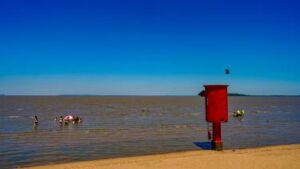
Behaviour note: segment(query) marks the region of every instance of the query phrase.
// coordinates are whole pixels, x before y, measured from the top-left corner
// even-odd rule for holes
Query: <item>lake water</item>
[[[207,141],[207,124],[204,117],[204,99],[200,97],[146,97],[76,96],[54,96],[40,97],[18,96],[1,96],[0,101],[0,168],[12,168],[36,165],[41,165],[65,162],[99,159],[169,152],[192,150],[200,150],[199,144]],[[246,112],[245,117],[241,120],[229,116],[229,122],[222,124],[222,135],[224,143],[224,149],[233,149],[283,144],[300,143],[300,97],[229,97],[229,112],[243,108]],[[76,125],[60,126],[53,120],[57,116],[63,115],[73,114],[83,118],[83,123]],[[38,127],[33,127],[32,120],[33,115],[38,115],[40,123]]]

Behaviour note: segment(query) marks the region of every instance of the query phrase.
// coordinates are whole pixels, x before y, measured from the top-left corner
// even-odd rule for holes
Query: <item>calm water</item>
[[[0,168],[15,168],[19,166],[28,166],[73,161],[98,159],[137,155],[200,149],[195,143],[207,141],[207,131],[204,116],[203,98],[199,97],[75,97],[64,97],[0,97]],[[229,112],[241,108],[246,109],[246,114],[242,121],[230,117],[228,123],[222,125],[223,133],[224,149],[231,149],[252,147],[281,144],[300,143],[300,97],[229,97]],[[58,126],[54,120],[55,116],[65,115],[74,114],[83,118],[83,123],[78,125]],[[36,129],[32,125],[32,118],[35,114],[39,117],[40,124]]]

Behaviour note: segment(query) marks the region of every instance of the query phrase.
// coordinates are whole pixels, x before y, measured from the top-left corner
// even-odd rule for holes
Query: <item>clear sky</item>
[[[228,0],[224,1],[208,0],[204,1],[176,0],[169,1],[159,0],[144,1],[110,0],[25,0],[0,0],[0,94],[27,95],[86,94],[121,95],[196,95],[202,88],[202,84],[219,83],[225,83],[230,85],[230,92],[236,92],[250,94],[300,94],[300,2],[287,0]],[[224,68],[228,68],[232,71],[230,75],[224,75]]]

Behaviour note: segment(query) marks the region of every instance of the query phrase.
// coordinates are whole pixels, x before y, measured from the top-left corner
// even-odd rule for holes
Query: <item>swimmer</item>
[[[64,125],[68,125],[69,121],[64,121]]]
[[[34,122],[34,126],[37,126],[39,122],[38,123],[38,119],[36,115],[35,114],[34,120],[33,124]]]
[[[61,126],[63,123],[63,118],[64,117],[60,116],[59,120],[58,120]]]
[[[233,113],[233,117],[243,117],[245,113],[245,111],[243,110],[238,110],[234,112]]]
[[[73,121],[73,124],[78,123],[79,118],[80,117],[76,116]]]
[[[72,122],[73,122],[74,125],[76,123],[77,124],[82,122],[82,119],[80,117],[76,116]]]
[[[68,115],[63,118],[64,124],[64,125],[68,125],[70,123],[68,122],[73,122],[74,120],[74,116],[72,115]]]

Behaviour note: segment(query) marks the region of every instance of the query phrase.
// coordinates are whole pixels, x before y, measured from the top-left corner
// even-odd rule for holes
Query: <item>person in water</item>
[[[58,120],[60,125],[64,124],[63,123],[63,118],[64,117],[60,116],[59,120]]]
[[[77,124],[82,122],[82,119],[80,117],[76,116],[73,121],[73,124]]]
[[[233,112],[233,117],[243,117],[245,113],[245,112],[242,108],[242,110],[237,109],[239,110]]]
[[[35,114],[34,121],[34,126],[37,126],[39,122],[37,116]]]

